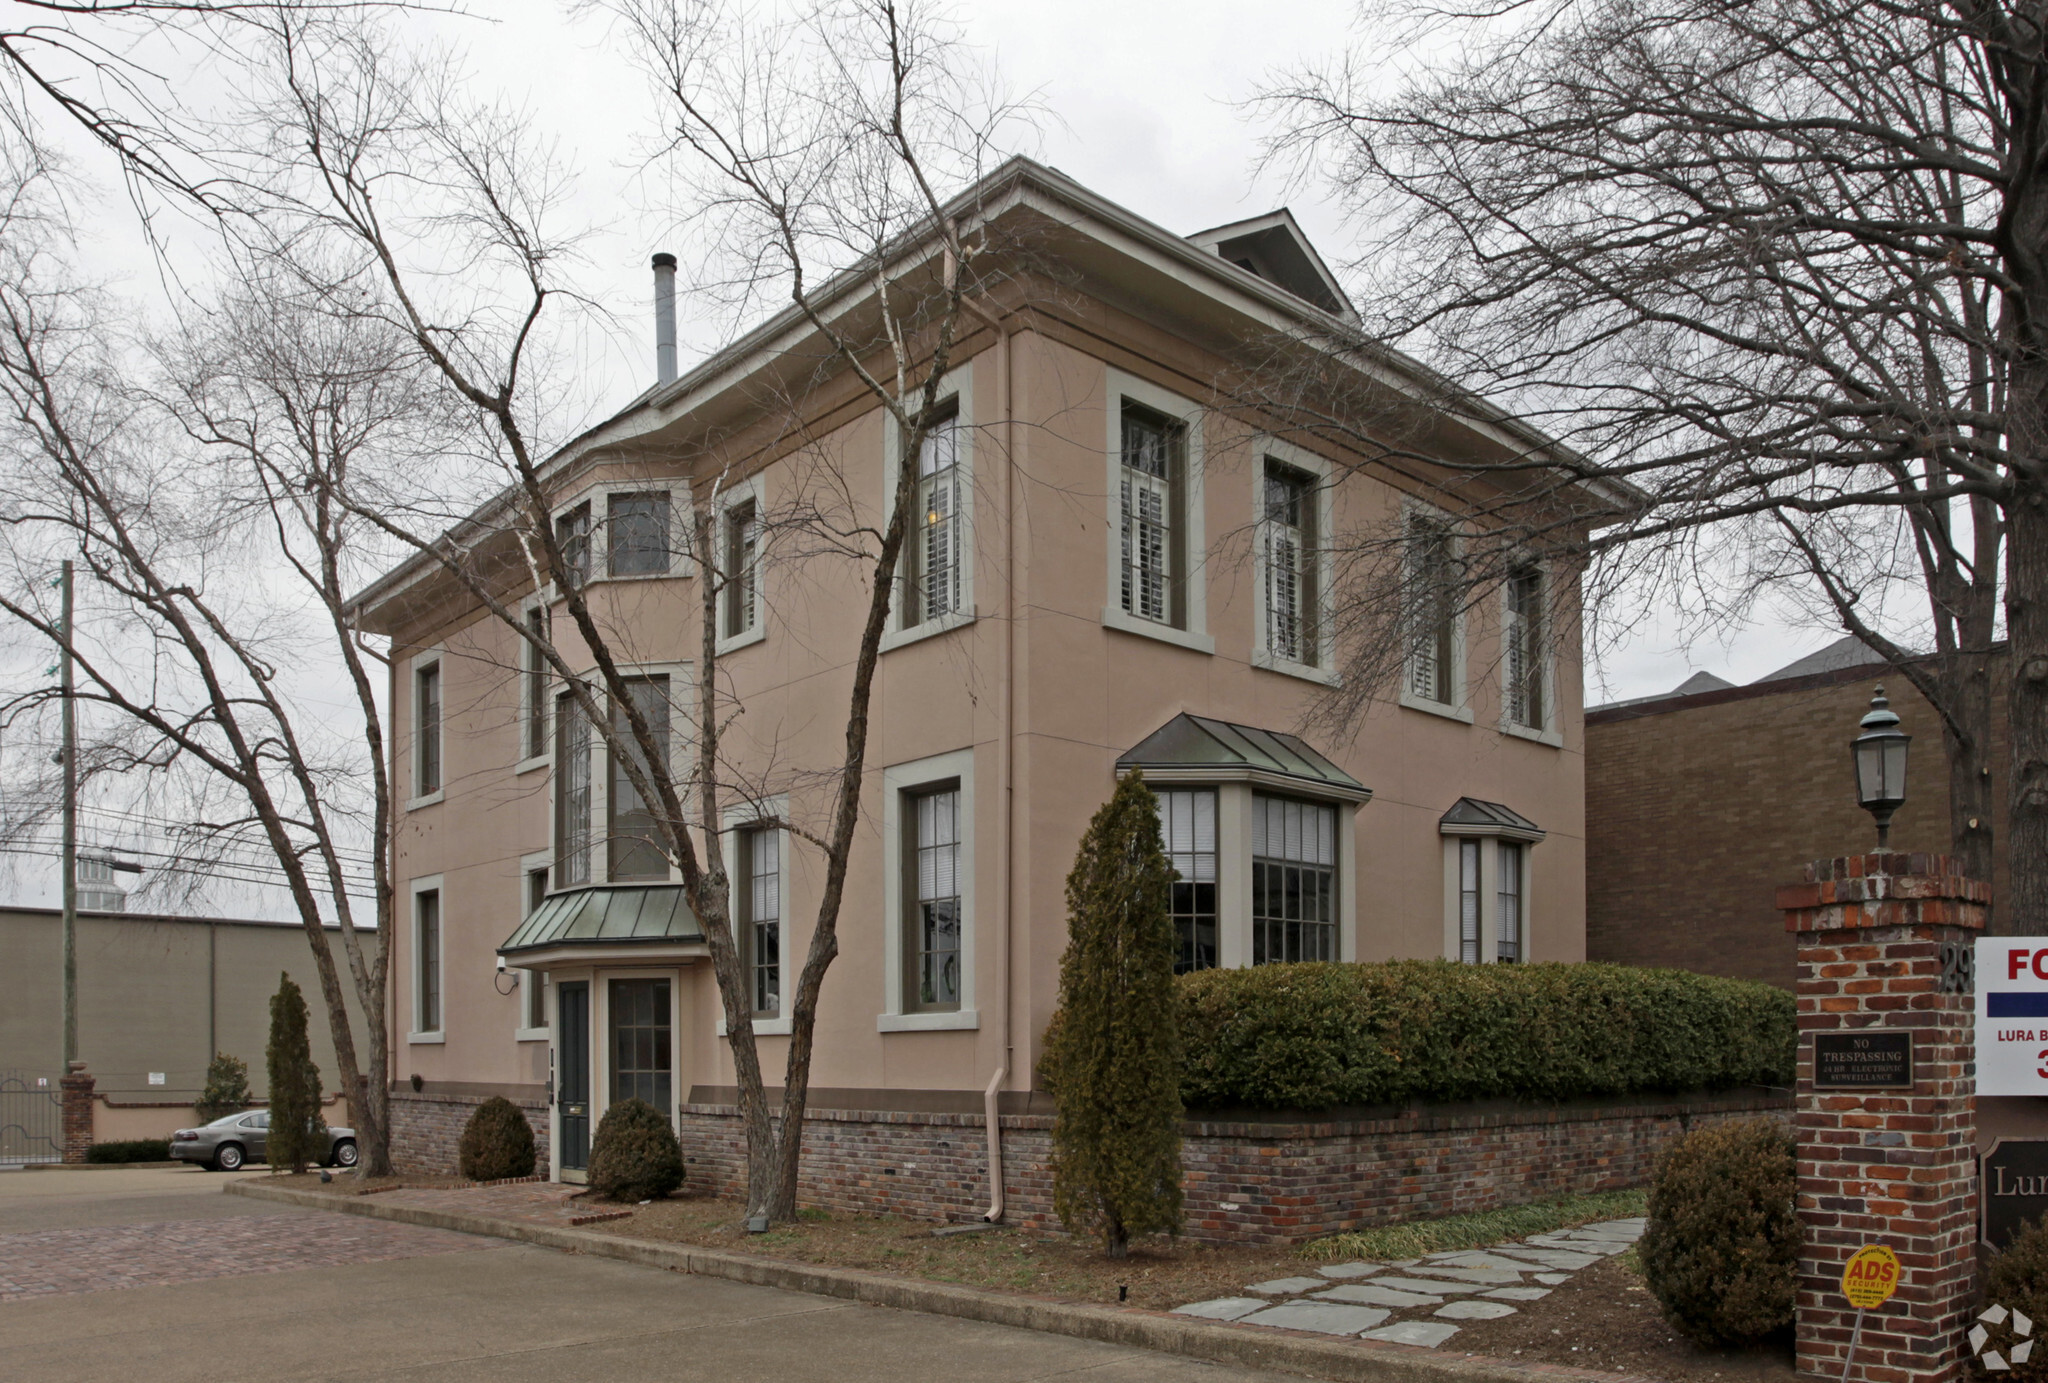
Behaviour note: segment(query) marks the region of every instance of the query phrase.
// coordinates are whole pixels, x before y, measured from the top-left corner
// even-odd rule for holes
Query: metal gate
[[[63,1147],[62,1100],[60,1085],[54,1077],[37,1077],[15,1070],[0,1071],[0,1164],[61,1162]]]

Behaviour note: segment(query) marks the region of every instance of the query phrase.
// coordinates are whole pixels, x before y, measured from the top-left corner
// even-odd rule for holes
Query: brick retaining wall
[[[1186,1233],[1210,1242],[1288,1243],[1379,1223],[1493,1208],[1553,1196],[1643,1185],[1662,1149],[1688,1125],[1767,1115],[1789,1119],[1789,1095],[1756,1091],[1724,1096],[1515,1110],[1421,1111],[1398,1117],[1295,1123],[1188,1122],[1184,1145]],[[808,1114],[800,1198],[827,1208],[949,1220],[973,1219],[988,1208],[985,1125],[981,1115],[821,1110]],[[1055,1228],[1048,1165],[1051,1118],[1026,1115],[1002,1117],[1008,1222]],[[735,1195],[743,1188],[744,1168],[737,1112],[727,1105],[684,1105],[681,1138],[692,1187]]]
[[[394,1167],[396,1171],[434,1175],[452,1175],[458,1170],[460,1137],[472,1113],[490,1095],[411,1091],[402,1087],[390,1091],[391,1145]],[[549,1165],[549,1109],[544,1099],[514,1098],[535,1133],[537,1167],[544,1175]]]

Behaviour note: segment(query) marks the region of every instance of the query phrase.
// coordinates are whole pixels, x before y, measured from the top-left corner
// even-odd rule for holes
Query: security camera
[[[497,971],[502,972],[507,969],[506,959],[501,955],[496,957],[496,967]]]

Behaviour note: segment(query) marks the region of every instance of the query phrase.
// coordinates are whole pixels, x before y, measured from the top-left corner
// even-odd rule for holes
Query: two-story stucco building
[[[1532,558],[1495,592],[1422,628],[1400,682],[1342,734],[1300,735],[1305,713],[1336,676],[1321,617],[1338,578],[1331,536],[1412,521],[1420,561],[1448,554],[1460,524],[1431,468],[1273,437],[1213,401],[1231,343],[1304,324],[1342,331],[1355,318],[1333,279],[1285,211],[1184,239],[1049,170],[1016,160],[977,189],[969,213],[1033,224],[1033,263],[967,318],[945,389],[954,413],[926,449],[924,500],[876,675],[861,832],[820,1012],[812,1107],[840,1122],[954,1116],[969,1121],[931,1144],[966,1198],[989,1193],[974,1115],[1027,1109],[1066,937],[1063,885],[1081,834],[1123,769],[1140,765],[1162,800],[1184,966],[1439,956],[1473,962],[1583,959],[1585,932],[1581,687],[1573,573]],[[365,625],[392,637],[392,741],[402,814],[393,849],[401,903],[392,971],[395,1130],[399,1160],[444,1159],[469,1104],[491,1092],[519,1098],[547,1139],[552,1173],[575,1180],[606,1103],[638,1093],[700,1132],[717,1124],[735,1081],[705,948],[681,889],[638,836],[621,782],[514,633],[419,561],[388,574],[360,599]],[[728,812],[741,932],[768,1072],[780,1074],[784,959],[801,957],[822,874],[802,836],[753,824],[813,812],[804,772],[837,766],[864,589],[851,560],[779,549],[772,514],[830,457],[868,523],[887,507],[891,451],[886,415],[848,379],[826,377],[802,394],[802,444],[760,382],[789,359],[804,325],[788,315],[643,395],[548,462],[557,519],[681,753],[700,629],[692,560],[663,538],[689,457],[745,458],[723,499],[719,560],[748,574],[720,604],[719,672],[740,707],[725,748],[759,773],[755,807]],[[1545,440],[1507,418],[1432,411],[1443,384],[1386,352],[1373,385],[1429,413],[1428,445],[1450,459],[1540,454]]]

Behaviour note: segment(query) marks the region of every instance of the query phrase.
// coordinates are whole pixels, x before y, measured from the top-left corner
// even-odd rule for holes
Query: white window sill
[[[715,644],[715,652],[717,656],[724,656],[743,648],[762,642],[765,638],[765,627],[757,617],[754,627],[744,633],[719,638]]]
[[[909,628],[894,628],[885,631],[878,650],[884,652],[948,633],[975,623],[977,615],[973,609],[967,609],[926,621]]]
[[[1419,697],[1405,691],[1399,693],[1398,704],[1402,707],[1470,725],[1476,722],[1470,707],[1453,706]]]
[[[445,1044],[445,1033],[438,1031],[433,1032],[408,1032],[407,1042],[411,1045],[436,1045]]]
[[[546,754],[521,760],[515,764],[513,769],[515,776],[519,776],[548,768],[551,764],[551,755]]]
[[[441,804],[445,796],[445,788],[426,795],[407,800],[404,810],[410,812]]]
[[[978,1010],[962,1009],[956,1011],[883,1014],[877,1016],[877,1031],[884,1033],[901,1032],[979,1030]]]
[[[1156,640],[1205,654],[1213,654],[1215,650],[1214,638],[1204,633],[1182,629],[1159,622],[1134,617],[1115,605],[1103,609],[1102,620],[1104,627]]]
[[[532,1028],[516,1028],[514,1036],[516,1042],[541,1041],[548,1041],[551,1035],[551,1029],[547,1027],[536,1027]]]
[[[1564,743],[1561,734],[1553,730],[1541,730],[1517,724],[1504,722],[1499,727],[1501,734],[1561,749]]]
[[[1279,657],[1263,650],[1255,649],[1252,656],[1252,666],[1328,686],[1339,686],[1342,678],[1335,670],[1300,663]]]
[[[584,589],[604,584],[619,583],[629,583],[687,578],[692,574],[687,563],[679,561],[670,570],[658,572],[616,574],[606,573],[594,574],[585,584]]]
[[[772,1018],[756,1017],[752,1023],[752,1030],[757,1037],[769,1037],[788,1036],[792,1035],[793,1019],[788,1017]],[[715,1027],[716,1036],[723,1038],[727,1036],[728,1030],[726,1021],[722,1017],[716,1020]]]

